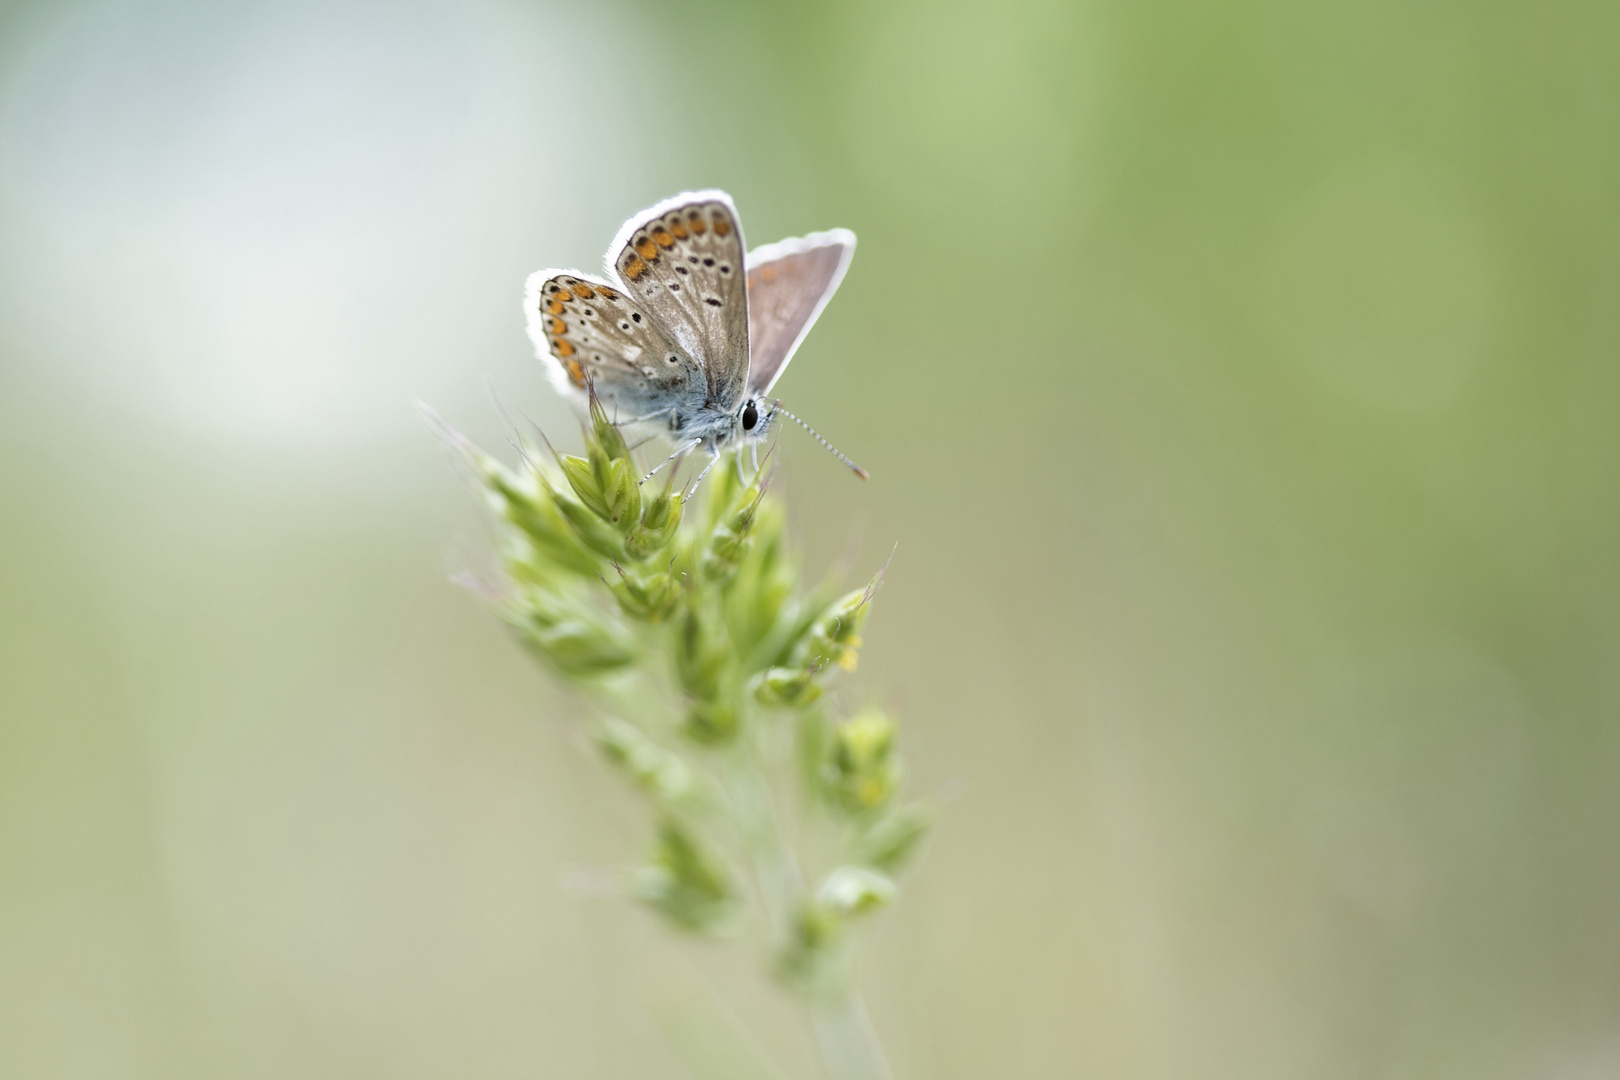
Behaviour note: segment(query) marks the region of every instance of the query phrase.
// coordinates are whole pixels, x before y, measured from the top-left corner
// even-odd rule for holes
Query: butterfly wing
[[[853,257],[856,239],[851,231],[838,229],[768,244],[749,253],[746,261],[749,332],[751,359],[749,389],[755,395],[767,395],[819,315],[837,289]]]
[[[526,285],[525,306],[529,334],[539,354],[549,353],[558,363],[549,369],[554,383],[565,395],[586,389],[588,379],[603,399],[638,417],[680,399],[700,369],[653,319],[619,288],[597,278],[571,270],[542,270],[531,275]]]
[[[679,194],[641,212],[626,222],[608,250],[609,267],[635,302],[702,367],[707,384],[706,405],[726,412],[741,398],[748,376],[748,321],[742,234],[734,206],[726,193],[712,190]]]

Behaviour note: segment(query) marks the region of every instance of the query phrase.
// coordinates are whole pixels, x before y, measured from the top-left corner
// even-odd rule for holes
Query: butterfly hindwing
[[[724,192],[706,191],[676,195],[627,220],[609,250],[610,267],[632,299],[703,368],[708,388],[707,401],[716,408],[728,409],[739,400],[747,381],[749,357],[744,248],[735,208]]]
[[[747,287],[750,353],[749,391],[757,396],[768,394],[808,331],[839,285],[851,261],[855,246],[855,235],[848,230],[838,229],[772,243],[747,254]]]
[[[680,399],[699,369],[647,313],[616,286],[576,271],[544,270],[530,276],[526,290],[525,307],[531,340],[558,361],[551,374],[559,389],[581,391],[591,382],[604,400],[616,402],[640,415],[647,405]]]

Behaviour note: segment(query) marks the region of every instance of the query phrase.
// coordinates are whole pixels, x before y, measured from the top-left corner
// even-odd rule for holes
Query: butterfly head
[[[738,420],[740,431],[750,409],[754,410],[756,423],[750,435],[756,438],[761,437],[778,414],[786,417],[803,427],[812,437],[863,480],[868,478],[867,472],[841,452],[801,419],[783,407],[779,400],[762,401],[752,398],[746,402]]]
[[[752,441],[764,438],[768,432],[778,411],[774,402],[764,401],[754,397],[748,397],[736,415],[734,437],[744,440]]]

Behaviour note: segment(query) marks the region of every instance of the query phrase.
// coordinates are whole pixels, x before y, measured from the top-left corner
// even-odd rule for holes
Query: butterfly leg
[[[683,443],[662,463],[642,478],[639,484],[643,484],[668,464],[697,446],[702,440],[694,438]]]
[[[753,472],[757,475],[759,472],[759,461],[757,451],[758,441],[750,442],[750,449]]]
[[[711,458],[709,462],[700,473],[692,485],[692,492],[696,492],[704,478],[721,456],[718,450],[711,449]]]

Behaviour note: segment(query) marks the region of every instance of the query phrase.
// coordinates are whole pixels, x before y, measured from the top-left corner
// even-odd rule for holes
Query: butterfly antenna
[[[781,406],[780,401],[772,401],[773,412],[779,412],[791,419],[802,427],[825,448],[863,480],[869,479],[869,474],[862,468],[832,445],[817,432],[801,419]]]

